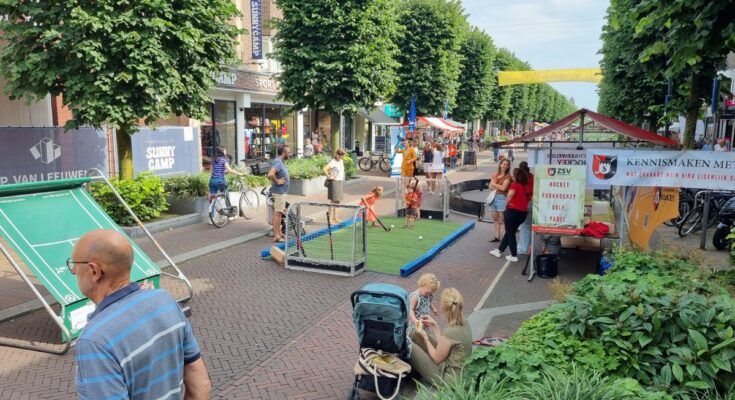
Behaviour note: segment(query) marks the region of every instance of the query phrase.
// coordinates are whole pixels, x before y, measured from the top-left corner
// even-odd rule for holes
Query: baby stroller
[[[401,381],[410,371],[410,366],[405,362],[409,355],[408,339],[406,335],[408,322],[408,294],[406,290],[396,285],[379,283],[366,284],[361,290],[352,293],[353,319],[360,348],[360,358],[355,367],[355,380],[348,399],[353,400],[359,399],[359,389],[376,393],[382,399],[393,399],[399,394]]]
[[[267,210],[266,219],[268,224],[271,225],[274,211],[274,202],[273,195],[268,187],[266,187],[261,190],[261,194],[266,200]],[[281,232],[285,233],[287,228],[287,219],[285,217],[281,219]],[[301,227],[301,234],[305,234],[306,232],[304,228],[304,223],[303,221],[300,223]],[[290,207],[290,203],[286,201],[286,208],[285,212],[288,216],[288,208]],[[296,225],[296,221],[291,220],[292,224],[290,226],[292,227]],[[272,236],[272,233],[269,234]],[[294,232],[295,234],[295,227]]]

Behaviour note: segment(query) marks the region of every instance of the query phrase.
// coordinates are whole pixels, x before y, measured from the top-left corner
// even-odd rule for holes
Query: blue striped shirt
[[[228,162],[228,158],[219,156],[215,159],[211,166],[211,172],[212,170],[211,177],[214,178],[224,178],[226,173],[226,165]]]
[[[184,365],[200,359],[200,350],[188,321],[180,310],[175,300],[165,290],[141,290],[136,282],[131,284],[107,296],[97,307],[76,343],[76,353],[77,371],[76,382],[79,398],[93,400],[134,399],[183,399],[183,387]]]

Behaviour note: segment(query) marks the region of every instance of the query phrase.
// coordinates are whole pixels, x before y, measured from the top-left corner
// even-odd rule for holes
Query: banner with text
[[[262,4],[261,0],[250,0],[251,24],[250,34],[252,41],[252,45],[251,58],[254,60],[264,60],[262,33]]]
[[[579,150],[572,148],[555,148],[553,149],[534,149],[535,154],[529,154],[528,163],[531,168],[537,164],[568,165],[586,166],[586,150]],[[596,185],[591,185],[588,178],[587,188],[590,189],[610,190],[610,184]],[[607,144],[602,144],[602,147],[607,147]]]
[[[679,216],[679,190],[675,188],[649,187],[626,187],[625,213],[628,229],[629,240],[643,250],[648,250],[650,238],[659,226],[663,223]]]
[[[0,185],[86,177],[88,168],[96,168],[102,171],[105,176],[109,176],[108,165],[108,138],[105,131],[91,128],[82,128],[65,132],[63,128],[0,127]]]
[[[534,231],[542,233],[576,233],[583,227],[585,196],[586,171],[584,166],[571,165],[567,166],[547,165],[536,165],[534,171],[533,221]]]
[[[200,162],[200,141],[196,139],[198,135],[193,127],[161,127],[157,129],[143,128],[132,136],[133,158],[133,167],[136,174],[145,171],[149,171],[158,176],[166,176],[190,174],[197,174],[201,171]]]
[[[587,168],[589,182],[593,184],[600,184],[626,186],[654,186],[677,187],[722,190],[731,190],[735,185],[735,153],[687,150],[687,151],[625,150],[604,149],[600,150],[589,149],[587,153]]]

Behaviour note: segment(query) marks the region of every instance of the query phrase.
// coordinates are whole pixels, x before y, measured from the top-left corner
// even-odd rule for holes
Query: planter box
[[[315,178],[306,180],[298,179],[291,179],[290,186],[288,194],[305,196],[324,192],[327,189],[323,186],[326,179],[325,175]]]
[[[205,197],[200,197],[191,199],[187,198],[181,198],[172,196],[168,196],[167,201],[169,205],[168,212],[175,214],[183,215],[195,213],[200,214],[208,212],[208,199]]]

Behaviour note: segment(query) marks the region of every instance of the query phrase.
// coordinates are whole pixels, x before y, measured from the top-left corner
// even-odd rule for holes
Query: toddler
[[[433,293],[439,289],[440,283],[434,273],[422,274],[418,281],[418,288],[409,295],[410,306],[409,317],[409,335],[415,331],[421,323],[420,317],[426,315],[437,315],[438,311],[433,304]],[[431,326],[421,327],[427,334],[431,334]]]
[[[413,188],[410,184],[406,189],[405,200],[406,207],[405,214],[405,223],[404,227],[411,229],[414,227],[414,222],[417,215],[418,200]]]

